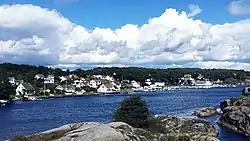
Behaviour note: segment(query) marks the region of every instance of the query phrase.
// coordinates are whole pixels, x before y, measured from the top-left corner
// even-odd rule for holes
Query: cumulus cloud
[[[192,19],[186,12],[179,12],[174,9],[167,9],[161,16],[150,19],[148,22],[141,26],[128,24],[114,30],[107,28],[97,28],[90,30],[83,26],[75,24],[70,21],[54,10],[45,9],[34,5],[14,5],[10,6],[0,6],[0,60],[7,62],[45,65],[54,67],[69,68],[104,66],[134,66],[157,67],[191,67],[214,68],[228,68],[245,69],[250,70],[250,40],[249,36],[250,32],[250,19],[229,24],[213,25],[197,20]]]
[[[229,5],[228,10],[230,14],[235,15],[241,15],[250,14],[250,2],[248,2],[245,0],[239,0],[237,1],[232,1]]]
[[[202,12],[202,10],[198,5],[190,4],[188,7],[190,11],[190,14],[189,12],[188,17],[193,17],[197,15]]]

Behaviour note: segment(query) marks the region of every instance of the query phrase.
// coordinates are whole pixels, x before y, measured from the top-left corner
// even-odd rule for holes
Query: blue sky
[[[221,68],[240,69],[250,70],[250,0],[0,0],[0,62],[6,62],[37,65],[44,65],[53,67],[68,68],[89,68],[103,66],[117,66],[124,67],[129,66],[152,67],[162,68],[177,67]]]
[[[59,12],[65,17],[69,19],[73,22],[82,25],[91,29],[98,27],[110,28],[114,29],[126,24],[136,24],[141,25],[148,21],[149,18],[156,17],[160,16],[167,8],[173,8],[179,11],[189,11],[188,6],[190,4],[197,4],[203,11],[198,15],[193,18],[200,19],[208,23],[217,24],[221,24],[227,22],[233,22],[248,18],[250,15],[244,15],[232,16],[228,11],[228,4],[233,0],[53,0],[1,0],[0,4],[31,4],[40,6],[44,8],[55,9]]]

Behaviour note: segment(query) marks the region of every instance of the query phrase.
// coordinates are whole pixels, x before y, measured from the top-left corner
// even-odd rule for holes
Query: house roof
[[[113,88],[113,85],[109,83],[105,83],[107,84],[103,84],[108,88]]]
[[[22,83],[22,84],[26,90],[35,90],[31,84],[29,83]]]
[[[36,74],[35,77],[46,77],[42,74]]]

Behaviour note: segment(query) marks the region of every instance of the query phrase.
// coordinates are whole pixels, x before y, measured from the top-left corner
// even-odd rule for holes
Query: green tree
[[[0,94],[0,99],[9,100],[11,100],[11,95],[14,95],[15,93],[15,89],[8,81],[4,81],[4,83],[3,81],[1,85],[0,83],[0,91],[1,89]]]
[[[135,95],[124,99],[120,104],[118,108],[113,114],[113,120],[119,122],[124,122],[131,125],[132,126],[137,127],[141,127],[145,124],[147,119],[150,117],[151,117],[151,113],[144,100],[138,95]]]

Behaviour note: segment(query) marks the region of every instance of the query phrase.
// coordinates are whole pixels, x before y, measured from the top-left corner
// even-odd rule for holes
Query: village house
[[[44,79],[44,83],[48,83],[51,84],[55,83],[54,79],[54,75],[49,75],[45,78]]]
[[[55,90],[63,91],[64,89],[61,85],[57,85],[59,86],[55,87]]]
[[[116,87],[119,92],[121,88],[121,83],[117,82],[119,81],[115,81],[110,83]]]
[[[12,77],[7,78],[9,79],[9,83],[13,85],[15,85],[15,79],[16,78]]]
[[[107,84],[102,84],[97,90],[98,93],[112,93],[119,92],[119,88],[115,85],[113,85],[110,83],[105,83]]]
[[[37,80],[40,79],[44,79],[46,77],[42,74],[36,74],[34,78]]]
[[[74,74],[70,74],[69,77],[70,79],[77,80],[81,78],[79,77],[78,76]]]
[[[75,93],[75,88],[76,90],[75,86],[71,85],[63,85],[65,93],[65,95],[71,95]]]
[[[85,93],[87,92],[83,89],[76,88],[75,90],[75,94],[80,95],[84,94]]]
[[[122,80],[122,83],[129,84],[130,84],[130,81],[128,80]]]
[[[154,85],[155,88],[164,88],[165,86],[165,82],[155,82]]]
[[[133,80],[132,82],[131,80],[131,83],[132,87],[137,89],[141,87],[140,83]]]
[[[194,77],[193,79],[191,74],[185,74],[184,77],[182,77],[179,81],[180,84],[183,85],[195,85],[195,82]]]
[[[77,88],[78,88],[82,87],[83,81],[79,80],[74,80],[73,85]]]
[[[58,85],[55,89],[55,91],[60,93],[65,92],[64,94],[67,95],[71,95],[75,93],[76,91],[75,92],[76,88],[74,85]]]
[[[89,87],[94,88],[98,88],[98,85],[96,80],[90,80],[89,85]]]
[[[62,82],[66,81],[70,79],[68,76],[61,76],[59,77],[60,81],[61,82]]]
[[[9,78],[9,83],[14,86],[14,85],[17,86],[25,81],[21,80],[17,80],[13,77],[9,77],[8,80]]]
[[[105,79],[109,81],[115,81],[113,77],[109,76],[106,76]]]
[[[93,75],[94,78],[100,79],[104,79],[102,75]]]
[[[35,94],[35,90],[31,84],[29,83],[21,83],[21,85],[20,83],[16,89],[16,95],[31,95]]]
[[[195,82],[195,86],[209,86],[213,85],[212,82],[211,82],[207,79],[205,80],[196,80]]]
[[[151,85],[152,84],[151,79],[148,79],[144,82],[148,85]]]

